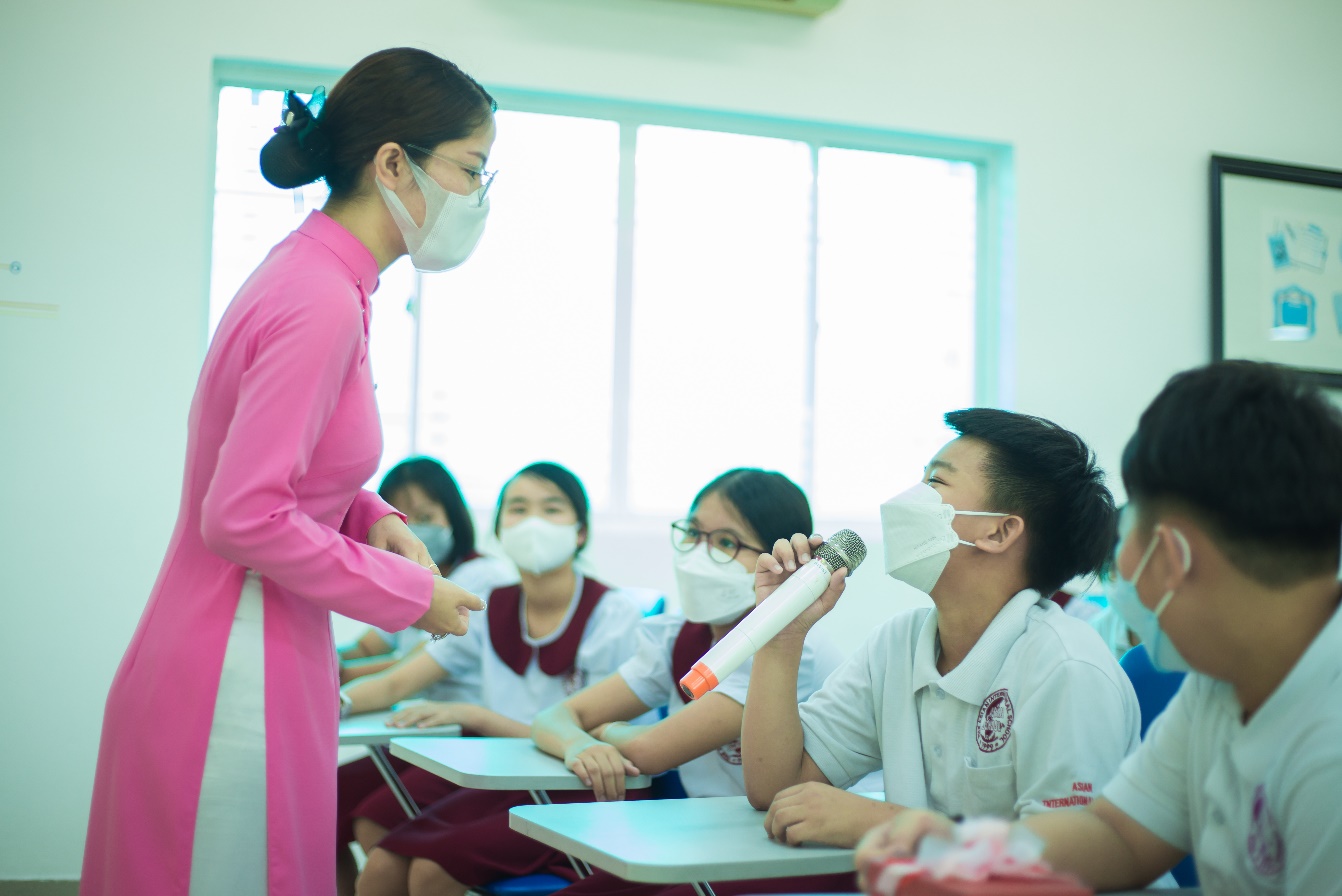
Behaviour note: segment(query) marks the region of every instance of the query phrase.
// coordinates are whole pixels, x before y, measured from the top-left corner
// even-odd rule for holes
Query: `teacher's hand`
[[[411,532],[403,520],[397,514],[388,514],[375,522],[369,530],[368,544],[372,547],[403,556],[438,574],[439,569],[422,541]]]
[[[485,601],[444,578],[436,577],[434,581],[434,590],[429,610],[413,625],[437,637],[448,635],[465,635],[468,629],[469,611],[485,610]]]

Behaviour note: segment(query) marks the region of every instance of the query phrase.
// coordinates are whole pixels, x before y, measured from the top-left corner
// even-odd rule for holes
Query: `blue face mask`
[[[1160,599],[1154,609],[1148,609],[1141,601],[1137,592],[1136,584],[1159,543],[1158,536],[1154,534],[1130,581],[1125,579],[1116,571],[1106,590],[1109,604],[1146,646],[1148,656],[1156,667],[1168,672],[1185,672],[1193,670],[1159,626],[1159,618],[1174,596],[1173,588]],[[1185,573],[1191,567],[1191,555],[1187,541],[1178,530],[1170,530],[1182,549]]]
[[[408,523],[408,529],[423,542],[434,562],[442,566],[453,549],[454,543],[453,533],[450,528],[434,524],[424,523]],[[442,573],[447,574],[445,568]]]

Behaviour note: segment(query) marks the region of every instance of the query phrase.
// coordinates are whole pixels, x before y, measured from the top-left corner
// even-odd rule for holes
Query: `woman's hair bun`
[[[284,189],[296,188],[314,182],[323,176],[321,161],[317,155],[301,145],[297,133],[290,128],[282,127],[275,134],[260,150],[260,171],[265,180],[276,187]]]
[[[328,146],[327,137],[317,121],[325,102],[324,88],[317,87],[308,103],[303,101],[294,91],[285,91],[283,124],[275,130],[275,134],[262,148],[260,154],[260,170],[263,177],[274,186],[287,189],[299,187],[317,180],[324,175]]]

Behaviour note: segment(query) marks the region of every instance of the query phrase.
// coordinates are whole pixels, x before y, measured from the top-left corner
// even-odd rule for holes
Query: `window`
[[[487,507],[508,475],[532,460],[551,459],[570,466],[586,483],[596,509],[612,514],[663,518],[684,512],[686,501],[713,476],[738,464],[780,469],[806,488],[820,517],[871,516],[878,498],[910,483],[947,436],[939,418],[944,411],[1000,398],[992,393],[995,242],[983,225],[997,163],[994,149],[818,126],[503,93],[491,168],[498,169],[487,232],[472,260],[455,271],[421,276],[403,259],[384,272],[374,303],[372,358],[385,436],[383,471],[411,452],[444,459],[476,506]],[[267,251],[325,199],[320,184],[288,193],[270,187],[258,176],[256,155],[279,119],[280,92],[221,86],[210,321],[213,328],[229,299]]]

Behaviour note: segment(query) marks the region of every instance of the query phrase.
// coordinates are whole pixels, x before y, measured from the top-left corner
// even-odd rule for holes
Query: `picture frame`
[[[1268,161],[1213,155],[1210,165],[1212,360],[1235,358],[1280,363],[1298,370],[1320,385],[1342,389],[1342,171],[1304,167]]]

